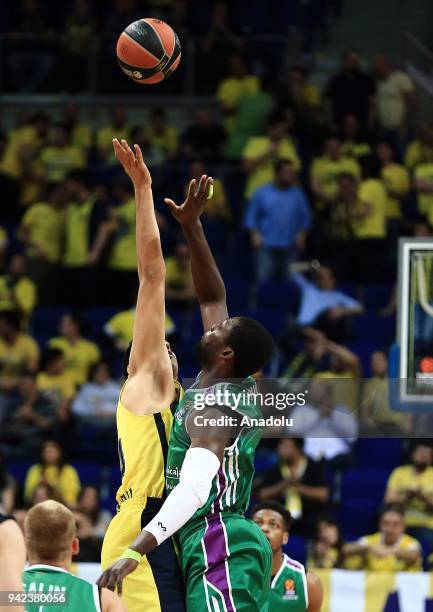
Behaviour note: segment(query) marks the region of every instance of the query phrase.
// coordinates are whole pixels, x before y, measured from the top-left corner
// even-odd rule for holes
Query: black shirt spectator
[[[356,51],[350,50],[345,53],[343,57],[342,69],[337,75],[332,76],[325,91],[325,97],[330,100],[331,106],[332,117],[337,127],[341,128],[344,117],[349,114],[355,115],[363,129],[368,124],[371,102],[375,92],[375,83],[373,79],[361,69],[359,56]]]
[[[214,121],[209,110],[201,110],[197,112],[194,123],[189,126],[184,134],[183,141],[184,151],[189,158],[197,158],[203,161],[216,161],[221,159],[223,155],[223,151],[226,140],[226,133],[224,127],[220,124]]]
[[[329,491],[326,481],[323,466],[307,457],[303,451],[303,438],[285,438],[280,440],[277,449],[279,460],[278,464],[263,473],[258,475],[254,483],[254,487],[260,500],[275,499],[281,502],[291,513],[294,519],[292,532],[309,538],[315,531],[318,519],[325,510],[329,495]]]

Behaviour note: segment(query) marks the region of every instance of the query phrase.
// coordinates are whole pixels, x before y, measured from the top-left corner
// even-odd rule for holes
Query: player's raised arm
[[[213,179],[203,174],[198,185],[195,179],[190,182],[187,197],[183,204],[179,206],[172,200],[166,197],[165,202],[169,207],[173,216],[181,226],[189,247],[191,259],[191,267],[195,290],[200,306],[204,330],[208,331],[211,327],[224,321],[228,317],[226,298],[226,293],[224,283],[204,233],[200,218],[205,208],[210,193],[213,188]]]
[[[116,156],[131,179],[134,186],[136,205],[136,240],[139,287],[129,368],[129,376],[122,395],[122,400],[127,407],[134,407],[134,411],[142,414],[155,412],[161,410],[171,403],[174,393],[172,368],[165,344],[165,265],[161,248],[159,231],[155,216],[150,173],[144,162],[140,148],[134,144],[134,153],[126,141],[114,139],[113,144]]]

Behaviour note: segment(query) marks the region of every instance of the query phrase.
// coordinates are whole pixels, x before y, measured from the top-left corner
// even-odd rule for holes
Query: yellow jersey
[[[162,499],[165,495],[165,472],[168,443],[173,420],[173,415],[170,407],[159,413],[151,415],[137,415],[131,412],[123,405],[121,391],[118,404],[116,416],[118,439],[118,451],[122,481],[116,495],[116,500],[120,508],[125,501],[132,499],[145,505],[148,497]]]
[[[18,307],[26,319],[23,323],[28,324],[28,319],[35,307],[37,302],[37,288],[35,284],[30,278],[23,276],[14,282],[9,276],[0,276],[0,310],[13,310]]]
[[[96,198],[91,194],[88,199],[82,203],[71,203],[66,210],[65,223],[65,247],[63,257],[63,265],[67,267],[79,267],[88,265],[88,253],[91,217]]]
[[[45,202],[39,202],[34,204],[27,210],[22,219],[21,224],[28,232],[29,240],[31,244],[40,246],[45,252],[50,263],[57,263],[60,261],[64,228],[65,212],[57,209]],[[28,246],[26,254],[30,257],[37,257],[37,254],[33,246]]]
[[[133,333],[135,314],[135,308],[128,310],[119,312],[110,319],[105,326],[105,330],[107,334],[115,339],[119,347],[126,351],[133,337]],[[175,324],[167,313],[165,315],[165,331],[166,337],[173,333],[175,330]]]
[[[40,155],[40,160],[42,164],[45,176],[48,181],[55,182],[59,182],[63,181],[70,170],[84,167],[86,162],[84,153],[82,149],[75,145],[70,145],[63,147],[49,146],[43,149]]]
[[[271,159],[267,159],[254,169],[248,177],[246,185],[245,196],[247,199],[251,198],[255,191],[260,187],[273,180],[275,176],[274,167],[275,162]],[[243,160],[249,160],[259,158],[269,150],[272,141],[266,136],[253,136],[248,139],[243,152]],[[295,170],[298,171],[301,169],[301,161],[299,157],[293,140],[289,136],[282,139],[278,144],[278,148],[276,154],[276,159],[281,160],[286,159],[291,161]]]
[[[358,191],[358,206],[362,207],[365,203],[369,205],[369,211],[367,215],[353,221],[353,233],[355,237],[359,239],[376,238],[386,238],[386,220],[387,194],[382,181],[374,179],[368,179],[361,182]]]
[[[353,157],[343,156],[336,161],[325,155],[314,159],[311,166],[311,174],[313,181],[318,182],[325,198],[332,200],[336,198],[338,190],[338,177],[343,173],[349,173],[357,179],[361,178],[361,169],[359,163]]]
[[[419,551],[419,559],[412,564],[402,559],[398,559],[395,555],[391,553],[387,556],[381,557],[376,556],[369,551],[366,556],[365,564],[363,569],[371,571],[385,571],[389,572],[400,571],[422,571],[421,560],[421,547],[418,541],[407,534],[403,534],[398,542],[394,545],[394,549],[409,551]],[[365,536],[360,539],[358,543],[369,546],[373,546],[383,544],[382,534],[378,532],[374,534]]]
[[[71,399],[75,396],[76,386],[71,376],[67,372],[57,375],[50,375],[44,372],[40,372],[36,378],[37,389],[47,397],[51,398],[54,402],[59,402],[65,399]]]
[[[341,148],[341,152],[343,156],[353,157],[357,159],[367,155],[371,154],[371,146],[366,142],[358,142],[347,140],[342,143]]]
[[[408,146],[405,153],[404,162],[405,166],[411,171],[415,170],[418,165],[432,163],[433,161],[433,147],[429,146],[418,140],[413,140]]]
[[[407,169],[401,165],[396,163],[392,163],[382,168],[381,175],[382,179],[387,191],[387,195],[386,218],[401,218],[402,216],[399,200],[388,193],[390,191],[398,191],[403,195],[407,194],[410,188],[410,178]]]
[[[137,269],[136,251],[136,206],[134,198],[116,208],[114,214],[116,225],[112,250],[109,261],[109,268],[116,270],[123,271],[127,270],[134,271]]]
[[[72,465],[66,464],[60,468],[53,465],[44,466],[40,464],[36,464],[28,469],[25,481],[24,488],[24,497],[27,502],[31,501],[34,492],[38,485],[45,482],[54,488],[62,497],[65,502],[69,505],[74,505],[77,501],[79,493],[81,489],[81,485],[78,473]]]
[[[25,370],[33,370],[37,369],[40,354],[38,345],[32,337],[23,333],[19,333],[13,346],[0,339],[0,366],[3,379],[8,378],[14,379],[22,375]]]
[[[405,465],[394,469],[389,478],[387,485],[387,491],[395,491],[402,495],[412,491],[420,491],[426,496],[431,496],[433,493],[433,468],[431,465],[422,472],[416,472],[412,465]],[[429,507],[425,500],[417,496],[412,496],[405,505],[405,520],[407,527],[413,528],[420,527],[433,529],[433,516]]]
[[[116,161],[112,142],[114,138],[129,140],[130,132],[129,128],[125,126],[125,127],[117,129],[110,125],[102,128],[98,131],[96,139],[97,147],[100,154],[106,162],[113,163]]]
[[[429,223],[433,223],[433,193],[423,193],[419,191],[417,197],[418,212],[423,215],[425,215]],[[431,186],[433,183],[433,162],[429,163],[424,163],[417,166],[415,170],[415,179],[422,179]]]
[[[87,381],[90,369],[93,365],[101,359],[101,354],[97,345],[90,341],[82,338],[73,345],[68,342],[65,338],[61,337],[53,338],[49,341],[49,347],[59,349],[63,352],[65,360],[65,368],[71,379],[75,385],[82,385]]]

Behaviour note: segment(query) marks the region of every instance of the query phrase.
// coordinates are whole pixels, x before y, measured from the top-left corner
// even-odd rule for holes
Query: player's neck
[[[282,549],[279,549],[273,553],[272,566],[272,577],[273,577],[277,574],[281,567],[284,561],[283,553]]]
[[[200,381],[200,386],[205,387],[216,384],[216,382],[227,381],[231,378],[235,378],[233,376],[229,376],[227,372],[222,372],[219,368],[215,367],[208,368],[210,369],[203,368],[201,372]]]
[[[70,572],[71,568],[72,560],[70,559],[53,559],[47,560],[35,558],[29,558],[29,566],[38,565],[45,565],[61,569]]]

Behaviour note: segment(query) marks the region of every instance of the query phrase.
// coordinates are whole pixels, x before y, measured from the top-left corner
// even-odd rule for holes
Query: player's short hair
[[[227,343],[234,351],[234,364],[235,376],[243,378],[260,370],[271,358],[273,349],[273,341],[271,335],[259,322],[252,318],[248,317],[237,317],[234,325],[230,332]]]
[[[252,517],[258,512],[262,510],[270,510],[275,512],[281,515],[285,529],[288,533],[293,522],[293,518],[289,510],[288,510],[279,502],[275,500],[268,500],[270,501],[265,501],[258,504],[253,507],[251,514]]]
[[[2,320],[12,327],[18,332],[20,328],[21,320],[20,314],[16,311],[8,310],[0,310],[0,320]]]
[[[25,533],[26,547],[31,557],[41,561],[51,561],[67,557],[70,553],[71,544],[76,535],[76,525],[74,517],[72,513],[65,505],[53,500],[47,500],[32,507],[28,512],[25,519]]]

